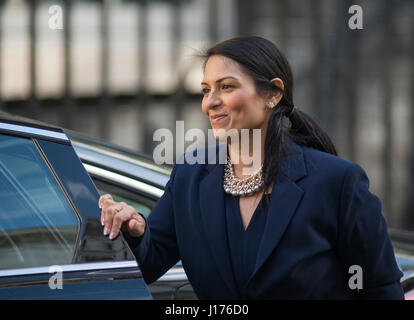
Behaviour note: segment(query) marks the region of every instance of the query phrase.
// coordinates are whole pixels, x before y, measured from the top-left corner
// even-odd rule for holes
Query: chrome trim
[[[147,184],[131,178],[122,175],[117,173],[112,172],[108,170],[96,167],[92,165],[83,163],[84,166],[88,173],[93,174],[100,177],[108,179],[112,181],[116,181],[130,187],[149,194],[159,198],[164,194],[164,190]]]
[[[37,128],[24,126],[15,124],[5,123],[1,123],[0,121],[0,131],[1,129],[13,132],[18,132],[36,135],[39,136],[61,140],[68,142],[70,141],[66,134],[64,133],[52,131],[44,129]]]
[[[399,257],[411,260],[412,261],[414,261],[414,256],[409,254],[403,253],[398,252],[398,249],[393,249],[396,251],[395,256],[398,257]]]
[[[70,272],[83,271],[100,270],[113,269],[138,267],[137,261],[133,260],[129,260],[127,261],[114,261],[108,262],[88,263],[74,264],[58,266],[61,267],[62,272]],[[29,275],[42,274],[55,273],[57,269],[52,269],[56,266],[51,266],[39,267],[14,269],[0,270],[0,277]]]
[[[158,281],[188,281],[187,275],[182,267],[176,268],[173,267],[167,271],[164,275],[157,280]]]
[[[71,140],[73,144],[77,145],[88,150],[91,150],[97,153],[113,158],[127,162],[132,164],[169,176],[172,170],[164,169],[156,165],[149,162],[143,161],[127,156],[120,154],[116,152],[104,149],[105,147],[100,148],[87,144],[81,142],[75,138],[72,138]]]

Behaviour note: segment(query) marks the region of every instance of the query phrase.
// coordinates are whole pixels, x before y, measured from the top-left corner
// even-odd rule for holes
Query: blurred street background
[[[78,0],[70,1],[10,0],[0,2],[0,109],[74,130],[86,135],[152,155],[155,144],[152,133],[159,128],[167,128],[174,132],[176,120],[184,120],[185,130],[200,128],[207,131],[210,122],[201,111],[201,61],[196,55],[216,42],[238,35],[259,35],[274,41],[286,55],[292,66],[295,81],[294,98],[295,104],[314,118],[332,137],[342,158],[359,163],[366,170],[371,182],[370,190],[382,200],[384,213],[389,227],[414,231],[414,0],[130,0]],[[349,21],[353,15],[348,9],[357,4],[362,10],[362,29],[350,29]],[[52,6],[61,7],[62,27],[52,28],[50,22],[56,11],[49,11]]]

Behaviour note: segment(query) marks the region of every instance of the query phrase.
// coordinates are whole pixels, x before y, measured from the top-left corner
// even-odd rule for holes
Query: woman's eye
[[[234,87],[234,85],[227,84],[223,84],[220,88],[222,90],[233,89]],[[212,90],[209,88],[202,88],[202,92],[205,96],[207,94]]]
[[[222,87],[223,90],[235,88],[233,87],[235,86],[227,84],[223,84]]]

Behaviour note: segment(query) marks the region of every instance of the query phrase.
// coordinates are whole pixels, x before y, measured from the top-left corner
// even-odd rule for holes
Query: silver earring
[[[275,107],[275,103],[271,101],[267,103],[267,107],[271,109],[273,109]]]

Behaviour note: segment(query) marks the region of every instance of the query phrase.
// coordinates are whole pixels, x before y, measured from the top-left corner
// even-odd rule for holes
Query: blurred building
[[[366,170],[371,181],[371,190],[381,198],[387,221],[392,228],[414,229],[414,111],[414,39],[411,34],[414,29],[414,2],[410,0],[311,0],[130,0],[72,1],[10,0],[0,2],[0,109],[27,116],[78,131],[84,134],[151,154],[155,145],[152,139],[154,130],[167,127],[174,132],[176,120],[184,120],[186,130],[193,128],[209,129],[209,123],[200,110],[202,69],[197,54],[217,41],[237,35],[259,35],[271,39],[284,51],[292,65],[295,78],[294,100],[297,106],[315,118],[330,134],[343,158],[357,162]],[[363,9],[363,28],[353,30],[349,27],[350,7],[356,4]],[[57,11],[49,11],[53,5],[62,9],[62,29],[51,28],[50,23]]]

